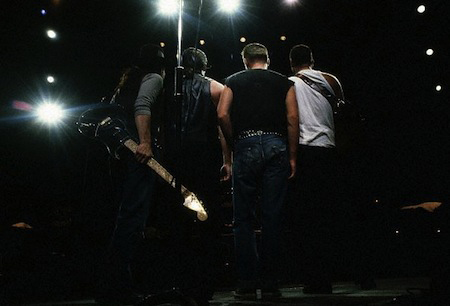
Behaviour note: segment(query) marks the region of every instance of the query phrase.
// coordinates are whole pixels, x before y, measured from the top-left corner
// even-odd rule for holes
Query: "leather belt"
[[[266,135],[274,135],[282,137],[284,135],[278,132],[269,131],[255,130],[246,130],[239,133],[236,138],[238,140],[240,140],[255,136]]]

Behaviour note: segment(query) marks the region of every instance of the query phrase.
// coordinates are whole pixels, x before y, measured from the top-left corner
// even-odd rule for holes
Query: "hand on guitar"
[[[151,144],[146,142],[145,142],[138,144],[136,151],[135,156],[138,162],[145,164],[148,162],[151,157],[153,157],[153,153],[152,151]]]

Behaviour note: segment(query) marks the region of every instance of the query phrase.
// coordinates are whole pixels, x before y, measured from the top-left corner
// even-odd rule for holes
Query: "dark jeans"
[[[236,141],[234,151],[233,178],[234,227],[236,262],[239,280],[243,283],[255,282],[258,278],[267,283],[275,283],[277,277],[276,270],[280,247],[282,212],[282,207],[285,200],[289,171],[288,151],[285,139],[275,135],[259,135]],[[259,201],[261,212],[261,249],[258,253],[253,223],[254,225],[255,210]]]
[[[123,182],[122,192],[120,206],[116,223],[111,242],[111,251],[110,256],[113,256],[113,260],[117,265],[119,275],[118,284],[120,288],[126,290],[131,289],[131,277],[130,264],[134,255],[138,240],[142,236],[150,210],[152,193],[156,175],[153,170],[146,165],[137,162],[133,154],[130,152],[125,156],[126,169],[125,178]]]
[[[291,186],[290,194],[292,198],[290,202],[292,212],[289,216],[295,235],[294,245],[297,255],[303,257],[305,281],[311,285],[322,284],[331,282],[332,273],[336,265],[336,261],[340,258],[338,250],[342,218],[341,209],[338,193],[336,175],[337,166],[336,153],[334,149],[320,147],[304,146],[300,145],[298,149],[297,170],[297,176]]]

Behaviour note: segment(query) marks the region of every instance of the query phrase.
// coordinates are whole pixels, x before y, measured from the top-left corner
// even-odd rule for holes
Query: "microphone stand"
[[[183,172],[179,170],[182,165],[182,154],[181,150],[182,146],[181,127],[181,111],[183,99],[183,73],[184,69],[181,64],[182,58],[182,18],[183,12],[184,0],[179,0],[178,23],[178,29],[177,52],[177,66],[175,69],[175,80],[174,89],[175,87],[174,97],[176,109],[176,143],[175,147],[177,152],[176,153],[177,160],[176,161],[176,167],[178,174],[175,176],[179,178],[175,181],[175,188],[181,192],[181,182],[182,180],[179,174]]]

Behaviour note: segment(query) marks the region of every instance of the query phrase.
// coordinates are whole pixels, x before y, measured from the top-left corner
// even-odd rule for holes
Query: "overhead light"
[[[53,76],[49,75],[48,77],[47,75],[47,82],[50,83],[54,83],[55,82],[55,78]]]
[[[201,39],[199,42],[200,45],[205,45],[205,40]]]
[[[218,5],[219,3],[219,9],[227,13],[232,13],[236,11],[237,11],[240,6],[240,0],[219,0]]]
[[[240,42],[245,43],[246,42],[246,38],[245,37],[241,37],[240,40]]]
[[[430,56],[434,54],[434,50],[432,49],[427,49],[426,52],[427,55]]]
[[[417,9],[417,12],[422,14],[423,13],[424,13],[426,9],[424,5],[420,5]]]
[[[158,5],[158,9],[160,14],[167,15],[173,15],[177,13],[179,8],[179,1],[181,0],[159,0]]]
[[[438,90],[438,92],[442,90],[442,86],[441,85],[437,85],[435,88],[437,92]]]
[[[57,35],[57,34],[54,30],[48,29],[46,33],[49,38],[52,39],[56,39]]]

